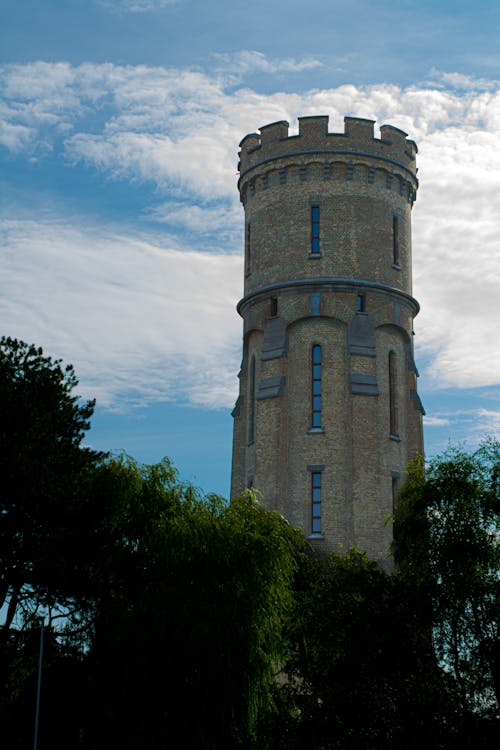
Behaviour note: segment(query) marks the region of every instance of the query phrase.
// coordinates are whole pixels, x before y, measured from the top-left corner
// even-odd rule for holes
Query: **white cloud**
[[[477,410],[478,421],[481,426],[481,433],[493,436],[500,434],[500,411],[482,408]]]
[[[137,13],[150,12],[160,10],[170,5],[176,4],[181,0],[97,0],[97,3],[106,9],[119,13]]]
[[[3,279],[0,307],[3,330],[12,336],[46,346],[50,352],[74,364],[85,396],[95,396],[101,406],[115,406],[123,401],[143,403],[153,400],[187,401],[206,406],[228,406],[234,401],[240,353],[241,327],[234,307],[241,289],[242,264],[239,256],[186,251],[170,242],[162,246],[140,239],[107,231],[101,227],[85,228],[71,227],[72,221],[5,221],[2,227],[5,237],[2,253]]]
[[[35,136],[35,130],[26,126],[3,121],[4,122],[0,122],[0,144],[4,146],[9,151],[15,153],[26,150],[27,146],[32,143]]]
[[[500,81],[483,78],[478,78],[465,74],[453,72],[440,71],[436,69],[432,69],[430,75],[430,84],[435,85],[436,83],[458,89],[478,91],[485,90],[493,90],[498,89]]]
[[[201,132],[176,141],[167,135],[159,134],[124,132],[103,137],[90,134],[79,133],[66,141],[66,154],[72,165],[81,161],[116,179],[134,179],[143,182],[151,181],[164,190],[172,186],[183,194],[194,194],[205,198],[226,197],[232,177],[234,163],[224,142],[215,139],[211,133]]]
[[[476,408],[463,408],[463,404],[469,403],[467,399],[455,392],[454,399],[455,407],[448,405],[433,414],[424,417],[425,436],[424,441],[425,450],[427,458],[442,453],[452,444],[463,444],[467,450],[475,450],[486,437],[500,439],[500,411],[494,409]],[[468,394],[471,398],[471,402],[477,404],[487,397],[483,392],[479,394],[469,391]],[[498,403],[500,394],[497,390],[494,400]],[[435,397],[435,401],[440,400]]]
[[[5,68],[7,103],[5,144],[15,152],[64,154],[69,166],[97,168],[104,177],[152,184],[156,190],[149,216],[174,231],[189,232],[191,246],[200,247],[204,236],[220,231],[220,239],[233,250],[241,237],[241,215],[236,208],[236,155],[239,141],[246,134],[271,121],[287,118],[295,129],[297,115],[330,114],[330,130],[342,131],[344,114],[353,114],[400,126],[418,142],[421,187],[413,214],[414,291],[423,308],[416,321],[417,349],[431,355],[425,374],[435,386],[471,387],[499,383],[500,353],[497,343],[500,318],[498,283],[500,276],[498,196],[500,192],[500,93],[496,81],[475,83],[454,73],[436,75],[438,85],[400,87],[386,84],[363,87],[349,85],[297,94],[279,92],[266,94],[243,87],[227,86],[225,77],[192,70],[153,67],[86,64],[74,67],[66,63],[36,63]],[[316,61],[272,61],[251,50],[224,57],[222,62],[239,66],[239,72],[290,70]],[[75,245],[80,248],[85,244],[82,238]],[[227,325],[221,318],[220,331]]]
[[[234,74],[241,74],[264,73],[269,74],[301,72],[308,70],[313,70],[324,66],[320,60],[313,58],[305,58],[298,60],[291,58],[269,58],[261,52],[254,50],[243,50],[238,52],[228,53],[214,53],[213,57],[216,63],[216,69]]]
[[[236,201],[225,204],[221,201],[216,205],[197,205],[192,203],[179,201],[169,201],[152,207],[147,215],[151,219],[188,234],[190,239],[190,244],[206,243],[207,237],[217,242],[219,248],[224,247],[229,251],[240,251],[243,244],[243,224],[244,220],[243,209]]]
[[[425,427],[437,427],[446,426],[450,424],[450,419],[445,417],[432,416],[426,415],[423,419]]]
[[[422,145],[419,162],[422,185],[414,216],[414,268],[415,292],[422,305],[422,312],[416,321],[419,345],[435,354],[427,373],[436,385],[465,387],[486,385],[499,382],[500,352],[498,345],[498,330],[500,323],[500,297],[498,293],[500,263],[497,251],[500,222],[497,206],[500,183],[500,156],[496,147],[498,136],[497,125],[488,129],[468,126],[452,127],[429,134]],[[500,108],[500,98],[491,98],[488,106]],[[494,120],[494,110],[489,116]]]

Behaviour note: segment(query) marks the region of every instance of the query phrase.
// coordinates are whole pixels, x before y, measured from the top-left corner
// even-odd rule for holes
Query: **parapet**
[[[416,171],[415,157],[417,152],[416,144],[408,138],[405,132],[391,125],[381,125],[379,139],[374,136],[374,120],[352,117],[344,117],[344,133],[328,133],[329,116],[321,116],[298,117],[299,129],[298,135],[289,135],[289,123],[285,121],[274,122],[260,128],[258,133],[249,134],[240,142],[240,172],[242,176],[249,170],[263,163],[293,155],[306,155],[310,153],[324,154],[324,159],[328,158],[328,154],[357,154],[386,160],[398,164],[415,175]]]

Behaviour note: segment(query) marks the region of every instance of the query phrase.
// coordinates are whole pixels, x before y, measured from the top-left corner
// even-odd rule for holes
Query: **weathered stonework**
[[[345,117],[345,133],[328,133],[328,117],[299,118],[299,135],[288,136],[288,122],[272,123],[241,141],[239,191],[245,210],[245,289],[237,309],[244,320],[243,349],[239,397],[234,412],[232,496],[250,486],[261,492],[263,504],[282,513],[323,548],[339,550],[355,544],[375,559],[387,562],[392,538],[391,516],[396,485],[403,480],[408,461],[422,450],[422,407],[416,391],[417,372],[413,360],[413,319],[419,307],[411,295],[411,210],[418,186],[415,161],[416,145],[394,126],[381,126],[381,139],[374,137],[373,121]],[[312,348],[321,346],[321,425],[312,426]],[[321,472],[321,512],[313,527],[311,475]],[[318,225],[313,229],[312,207],[317,207]],[[317,232],[319,247],[311,238]]]

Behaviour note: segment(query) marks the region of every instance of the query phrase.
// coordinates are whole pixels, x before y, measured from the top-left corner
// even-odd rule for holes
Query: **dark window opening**
[[[388,365],[389,387],[389,406],[390,428],[390,434],[396,436],[398,435],[398,419],[397,396],[397,379],[396,356],[394,350],[389,353]]]
[[[270,314],[273,318],[274,317],[278,315],[278,302],[277,298],[273,297],[272,297],[270,301]]]
[[[395,515],[397,511],[398,501],[399,479],[396,477],[392,477],[392,514],[394,519]]]
[[[252,357],[249,376],[249,403],[248,426],[248,444],[253,444],[255,437],[255,372],[255,358],[253,355]]]
[[[365,295],[363,294],[359,294],[357,295],[357,299],[356,306],[357,312],[364,312],[365,310]]]
[[[314,345],[312,348],[311,366],[312,372],[311,386],[312,408],[312,428],[321,427],[322,407],[322,347],[319,345]]]
[[[399,266],[400,262],[399,245],[399,218],[397,215],[393,215],[393,264]]]
[[[311,527],[312,533],[321,533],[321,479],[322,475],[321,472],[311,472]]]
[[[320,254],[320,206],[311,206],[311,254]]]
[[[396,524],[396,517],[398,510],[398,502],[399,482],[399,478],[393,475],[392,480],[392,510],[393,532],[394,541],[398,541],[398,528]]]
[[[251,225],[249,221],[246,226],[245,249],[245,273],[250,273],[251,261]]]

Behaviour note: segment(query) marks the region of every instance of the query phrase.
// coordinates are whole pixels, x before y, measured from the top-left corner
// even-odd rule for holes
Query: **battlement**
[[[415,157],[417,152],[417,147],[414,141],[408,139],[405,132],[391,125],[381,125],[379,139],[374,136],[374,121],[362,118],[344,117],[344,133],[328,133],[329,116],[321,116],[298,117],[299,131],[298,135],[289,135],[289,122],[279,121],[261,127],[258,133],[249,134],[240,142],[240,163],[239,167],[241,175],[264,162],[298,154],[317,153],[324,154],[326,159],[329,154],[358,154],[391,161],[401,165],[415,175],[416,171]]]

